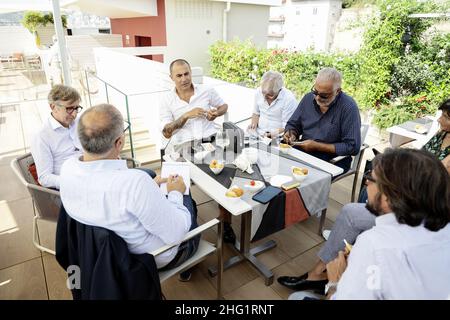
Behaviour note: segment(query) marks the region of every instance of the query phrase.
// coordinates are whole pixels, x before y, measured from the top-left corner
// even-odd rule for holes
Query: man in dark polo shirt
[[[299,105],[287,123],[283,139],[290,145],[295,141],[303,141],[297,146],[303,151],[323,160],[328,161],[337,156],[344,156],[355,155],[359,152],[361,144],[361,135],[360,131],[361,123],[358,107],[354,99],[341,91],[342,76],[335,68],[325,68],[320,70],[310,93],[306,94],[301,101]],[[351,162],[351,157],[347,157],[335,164],[344,169],[344,172],[350,168]]]

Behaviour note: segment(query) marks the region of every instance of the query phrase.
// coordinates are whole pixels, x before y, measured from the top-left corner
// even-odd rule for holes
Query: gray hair
[[[341,73],[334,68],[327,67],[322,69],[318,72],[316,79],[316,81],[323,81],[328,82],[330,81],[334,83],[334,90],[341,88],[342,82],[342,77]]]
[[[54,104],[58,102],[59,101],[68,101],[72,103],[73,102],[81,100],[80,94],[79,94],[77,90],[71,87],[63,85],[54,85],[48,95],[48,100],[49,104]]]
[[[105,154],[112,149],[117,138],[123,134],[124,126],[123,117],[119,110],[112,105],[108,104],[99,104],[85,111],[81,116],[78,126],[78,133],[80,142],[84,150],[89,153],[99,155]],[[98,121],[93,122],[86,124],[84,119],[97,115],[98,115]]]
[[[283,88],[284,84],[283,78],[282,74],[276,71],[271,71],[271,70],[264,73],[261,79],[261,90],[264,91],[273,93],[277,93]]]

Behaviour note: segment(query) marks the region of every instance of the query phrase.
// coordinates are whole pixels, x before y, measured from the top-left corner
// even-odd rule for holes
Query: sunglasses
[[[363,179],[364,179],[373,183],[376,183],[376,178],[375,180],[372,176],[372,170],[370,170],[366,171],[363,175]]]
[[[311,92],[316,96],[318,96],[323,99],[326,100],[332,97],[334,93],[327,94],[319,93],[314,87],[314,85],[311,89]]]

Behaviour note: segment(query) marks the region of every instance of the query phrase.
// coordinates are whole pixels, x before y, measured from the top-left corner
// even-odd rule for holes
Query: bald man
[[[170,76],[176,87],[171,91],[161,100],[160,111],[160,118],[162,134],[167,139],[171,139],[174,145],[181,144],[188,141],[204,139],[205,141],[209,141],[211,136],[217,132],[218,127],[214,122],[215,119],[223,115],[227,112],[228,106],[213,88],[209,88],[203,85],[195,85],[192,83],[191,68],[188,62],[182,59],[176,59],[170,65]]]
[[[186,187],[181,177],[170,176],[167,181],[160,179],[153,179],[146,173],[140,170],[128,169],[125,160],[118,159],[125,142],[123,115],[113,106],[106,103],[89,108],[81,117],[78,126],[78,134],[84,152],[82,157],[69,159],[62,166],[60,178],[60,190],[62,202],[69,216],[83,224],[102,227],[114,232],[126,242],[131,253],[136,254],[148,253],[165,245],[181,242],[187,232],[197,226],[195,210],[193,210],[192,199],[188,196],[182,197]],[[197,237],[159,255],[155,259],[158,268],[175,268],[194,254],[198,246],[199,238]],[[167,182],[168,197],[164,196],[159,187],[162,182]]]

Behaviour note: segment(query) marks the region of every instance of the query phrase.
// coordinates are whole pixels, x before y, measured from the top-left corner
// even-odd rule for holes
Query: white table
[[[423,134],[420,134],[403,128],[399,126],[395,126],[388,128],[386,132],[390,132],[389,141],[392,147],[398,147],[406,143],[417,140],[423,139]]]
[[[272,285],[274,276],[272,272],[256,258],[257,254],[264,252],[276,246],[276,242],[272,240],[254,248],[250,248],[252,219],[253,210],[259,206],[264,206],[256,202],[251,199],[251,194],[245,193],[242,199],[235,202],[229,201],[229,198],[225,196],[227,189],[192,162],[188,161],[191,168],[190,173],[192,181],[205,193],[231,214],[234,216],[241,216],[241,228],[240,241],[235,245],[238,255],[231,258],[223,265],[225,270],[243,261],[248,261],[264,276],[266,285]],[[300,188],[306,188],[309,184],[314,186],[314,179],[325,179],[331,185],[331,177],[342,173],[342,169],[322,160],[316,158],[294,149],[292,155],[301,159],[306,163],[310,162],[316,168],[310,167],[312,172],[309,182],[307,179]],[[263,155],[270,155],[270,166],[273,167],[274,157],[279,160],[280,168],[284,164],[291,164],[292,160],[260,150],[258,164],[263,159]],[[260,168],[265,180],[267,177],[268,169],[261,163]],[[211,275],[215,275],[215,267],[209,269]],[[300,166],[309,166],[304,164],[297,164]],[[328,199],[329,188],[326,197]],[[285,166],[283,170],[286,175]]]
[[[429,116],[424,117],[432,121],[428,131],[426,134],[421,134],[411,130],[402,127],[405,123],[388,128],[387,131],[390,135],[389,140],[392,147],[398,147],[406,143],[413,141],[418,141],[419,145],[416,147],[420,147],[428,141],[437,131],[439,127],[437,120],[439,118],[440,112],[437,112],[435,117]],[[424,119],[416,119],[411,122],[417,122],[417,124],[424,124],[418,121]]]

